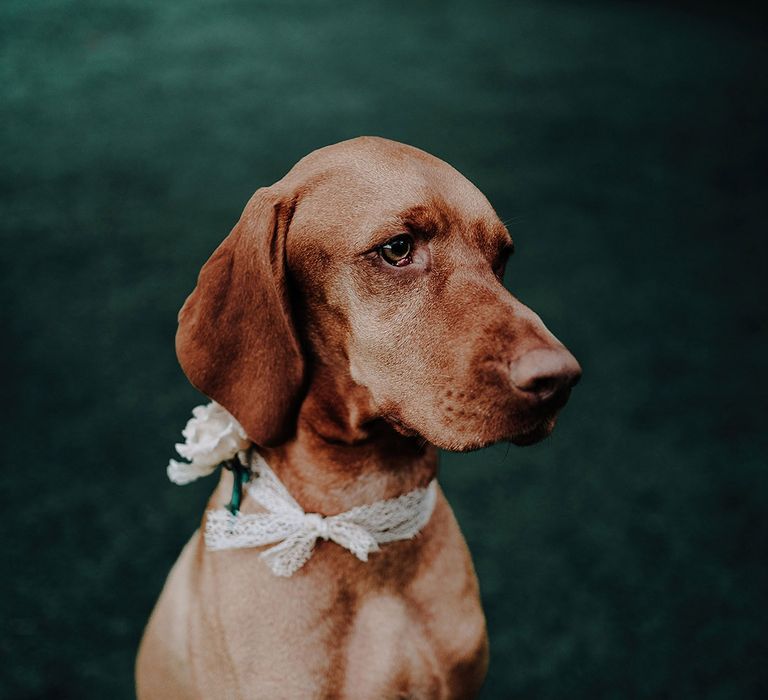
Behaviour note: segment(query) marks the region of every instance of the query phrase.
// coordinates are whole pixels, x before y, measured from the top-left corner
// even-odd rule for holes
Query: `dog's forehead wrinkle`
[[[377,190],[355,195],[348,192],[331,197],[320,192],[316,193],[298,208],[293,223],[293,229],[289,237],[289,248],[306,248],[306,242],[311,240],[318,247],[340,253],[340,244],[352,252],[358,252],[383,232],[390,232],[394,236],[405,227],[404,212],[410,211],[421,198],[421,192],[405,192],[395,197]]]

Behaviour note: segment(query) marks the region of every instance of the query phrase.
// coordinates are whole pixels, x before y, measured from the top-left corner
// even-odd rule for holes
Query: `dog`
[[[179,362],[192,384],[236,417],[257,450],[304,511],[328,516],[426,487],[437,474],[437,448],[468,452],[503,440],[525,446],[547,437],[581,372],[578,362],[533,313],[506,290],[501,281],[513,246],[510,235],[483,194],[450,165],[414,147],[376,137],[361,137],[316,150],[298,162],[281,181],[255,192],[234,229],[203,266],[196,287],[180,311],[176,345]],[[209,552],[199,531],[192,536],[173,568],[147,626],[137,658],[137,692],[140,700],[187,698],[328,699],[463,699],[477,696],[489,662],[486,626],[471,557],[452,512],[439,487],[433,512],[417,537],[385,544],[364,563],[333,541],[318,540],[311,559],[290,578],[275,576],[252,548]],[[227,503],[233,476],[224,470],[208,511]],[[242,513],[257,513],[261,507],[244,497]]]

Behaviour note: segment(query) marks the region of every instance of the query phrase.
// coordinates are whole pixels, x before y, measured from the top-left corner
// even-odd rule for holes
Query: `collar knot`
[[[329,524],[327,518],[317,513],[306,513],[304,516],[304,521],[305,525],[309,531],[315,533],[317,537],[326,540],[328,540],[330,536]]]

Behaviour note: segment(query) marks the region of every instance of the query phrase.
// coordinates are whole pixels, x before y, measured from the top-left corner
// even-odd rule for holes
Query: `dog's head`
[[[191,382],[234,414],[257,445],[279,444],[293,433],[297,411],[304,397],[307,374],[319,370],[349,377],[370,402],[370,415],[384,419],[401,433],[417,435],[445,449],[468,450],[506,439],[524,445],[547,436],[581,371],[577,362],[533,312],[514,298],[502,285],[504,269],[513,245],[509,234],[482,193],[452,167],[416,148],[378,138],[359,138],[315,151],[297,164],[281,181],[254,194],[236,227],[201,270],[198,285],[181,310],[177,344],[179,360]]]

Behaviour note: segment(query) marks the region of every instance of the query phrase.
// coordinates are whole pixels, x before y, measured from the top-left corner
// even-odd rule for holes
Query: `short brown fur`
[[[279,182],[254,194],[237,226],[203,267],[197,286],[180,313],[176,352],[192,384],[231,411],[304,510],[328,515],[425,486],[437,474],[436,446],[456,450],[474,449],[505,439],[526,445],[549,434],[579,367],[538,318],[505,290],[499,278],[512,240],[485,197],[453,168],[416,148],[377,138],[359,138],[316,151],[302,160]],[[207,552],[197,532],[175,564],[145,632],[137,663],[137,687],[140,700],[184,698],[344,699],[355,700],[474,698],[480,688],[488,662],[487,637],[471,558],[449,506],[441,493],[431,520],[414,540],[386,544],[364,564],[335,543],[318,541],[313,557],[291,579],[276,578],[252,550]],[[379,246],[404,233],[413,238],[413,263],[398,269],[383,261]],[[227,500],[231,476],[225,472],[207,507],[221,507]],[[257,508],[246,499],[244,513]]]

